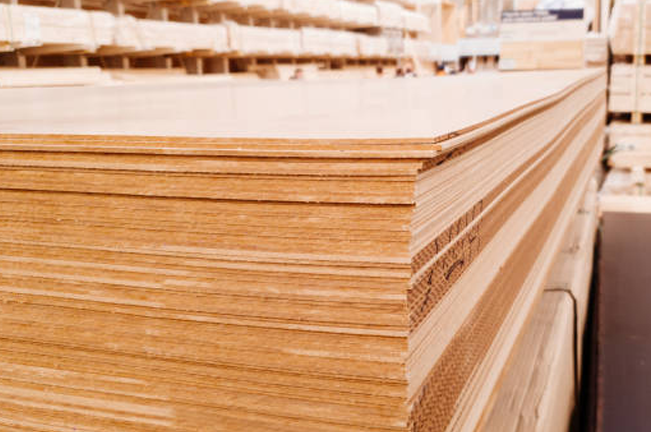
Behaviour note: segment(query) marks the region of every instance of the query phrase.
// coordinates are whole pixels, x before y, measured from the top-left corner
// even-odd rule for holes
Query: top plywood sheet
[[[601,73],[588,70],[574,70],[549,73],[534,72],[469,76],[426,78],[415,80],[395,80],[268,83],[207,83],[170,85],[133,85],[87,88],[7,89],[0,92],[0,129],[5,133],[27,133],[209,137],[227,138],[362,139],[414,140],[431,144],[473,129],[537,104],[546,104],[557,100],[577,86]]]

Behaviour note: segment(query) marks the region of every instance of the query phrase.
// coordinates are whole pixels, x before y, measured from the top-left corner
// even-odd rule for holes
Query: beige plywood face
[[[415,80],[343,81],[287,83],[205,83],[194,85],[131,85],[108,87],[51,89],[8,89],[0,91],[0,130],[5,133],[42,133],[179,136],[332,139],[373,139],[378,138],[401,139],[432,139],[471,128],[538,101],[552,97],[575,85],[583,79],[595,75],[594,71],[576,70],[550,73],[485,74],[480,81],[469,76],[426,78]]]

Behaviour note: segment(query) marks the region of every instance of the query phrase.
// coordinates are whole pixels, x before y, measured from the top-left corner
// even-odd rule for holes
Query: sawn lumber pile
[[[600,156],[605,109],[605,77],[601,71],[576,71],[382,81],[171,86],[161,95],[154,86],[81,89],[8,90],[3,94],[0,123],[3,129],[21,133],[0,135],[0,324],[1,426],[8,430],[69,431],[284,431],[288,432],[473,431],[481,418],[515,342],[547,283],[547,276]],[[219,111],[215,102],[228,103],[229,111]]]

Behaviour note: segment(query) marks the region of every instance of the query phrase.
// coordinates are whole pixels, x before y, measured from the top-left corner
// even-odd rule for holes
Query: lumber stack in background
[[[613,113],[622,113],[629,114],[633,123],[641,123],[643,114],[651,112],[651,71],[646,64],[646,56],[651,53],[649,33],[651,6],[647,1],[620,0],[615,2],[609,28],[609,44],[614,57],[611,69],[609,111]]]
[[[597,182],[592,180],[586,191],[583,201],[565,237],[563,248],[559,253],[547,281],[545,289],[533,312],[532,316],[514,350],[493,398],[492,406],[485,417],[479,430],[489,432],[529,431],[534,432],[558,432],[571,430],[571,422],[580,390],[583,338],[589,301],[594,245],[598,220]]]
[[[111,83],[111,75],[97,67],[68,67],[64,68],[40,68],[30,69],[0,68],[0,88],[35,87],[68,86],[78,86],[105,85]]]
[[[0,372],[2,380],[0,426],[43,430],[200,431],[473,431],[482,417],[514,345],[548,280],[548,275],[600,157],[605,114],[605,75],[599,71],[579,70],[546,74],[532,73],[405,80],[181,86],[169,86],[163,96],[152,86],[79,89],[8,90],[2,94],[0,128],[21,133],[0,135],[0,232],[2,272],[0,283]],[[463,91],[470,96],[457,105],[434,104],[434,97],[451,99]],[[52,118],[47,125],[37,121],[45,114]]]
[[[589,23],[584,16],[584,9],[550,10],[532,8],[532,10],[503,10],[500,28],[500,55],[499,66],[500,70],[570,69],[585,67],[585,49],[587,30]]]
[[[651,38],[649,38],[651,27],[651,5],[649,2],[637,0],[616,0],[613,7],[608,30],[609,32],[610,45],[613,55],[640,55],[651,54]]]
[[[586,37],[585,44],[585,61],[587,66],[592,67],[607,67],[609,60],[609,50],[607,33],[601,33],[589,32]]]

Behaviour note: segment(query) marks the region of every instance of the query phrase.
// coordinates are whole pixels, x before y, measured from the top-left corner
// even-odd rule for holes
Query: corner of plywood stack
[[[579,70],[542,73],[489,74],[430,80],[393,80],[362,84],[349,81],[204,87],[191,95],[191,104],[171,88],[161,97],[152,90],[120,87],[61,100],[89,117],[107,107],[126,109],[133,117],[121,125],[160,131],[173,123],[160,120],[181,105],[185,131],[205,118],[217,137],[64,133],[0,135],[0,329],[1,427],[45,431],[198,432],[458,432],[475,430],[488,409],[517,343],[546,288],[575,284],[573,269],[580,259],[573,244],[585,244],[583,235],[570,235],[602,152],[605,111],[605,70]],[[403,104],[378,123],[378,102],[407,96],[413,117],[402,117]],[[246,96],[224,109],[222,124],[200,104],[238,93]],[[431,101],[464,90],[471,96],[461,104],[442,106]],[[568,322],[566,298],[559,295],[546,308]],[[156,97],[163,106],[139,110],[133,108]],[[274,105],[259,105],[260,92],[276,96]],[[236,124],[258,137],[234,138]],[[563,342],[568,327],[553,328]],[[69,127],[69,110],[63,114],[61,128]],[[330,136],[338,127],[345,130],[343,139]],[[83,127],[107,128],[100,119]],[[356,101],[344,106],[332,94]],[[563,253],[562,270],[551,270]],[[266,136],[279,130],[293,137]]]

